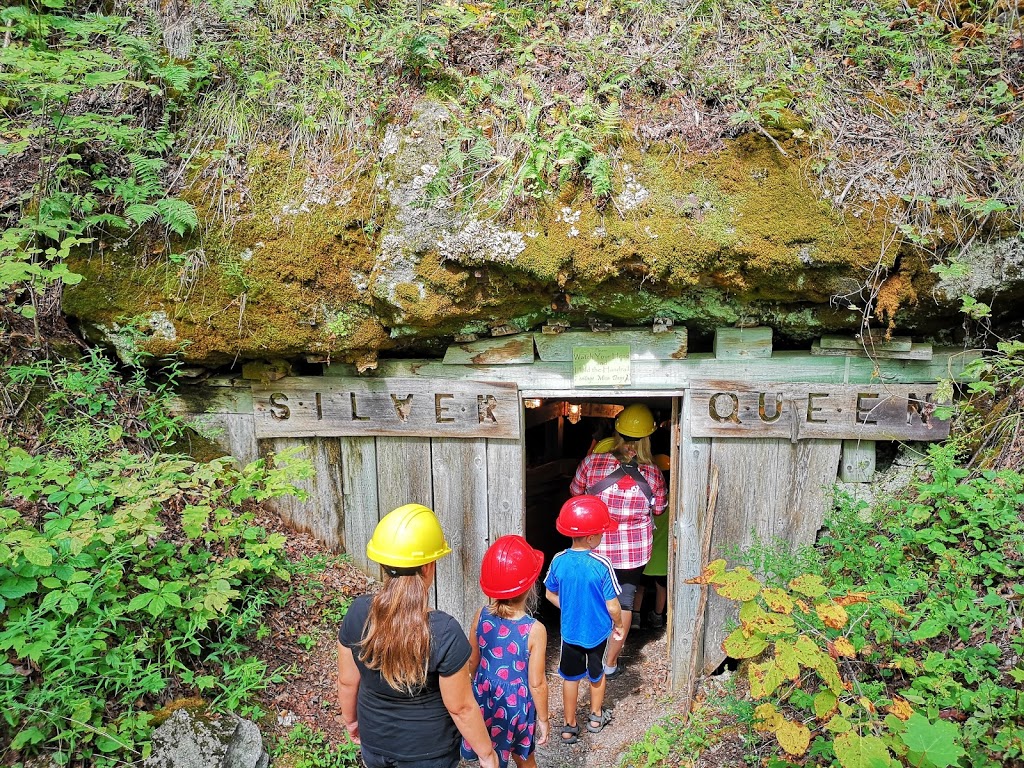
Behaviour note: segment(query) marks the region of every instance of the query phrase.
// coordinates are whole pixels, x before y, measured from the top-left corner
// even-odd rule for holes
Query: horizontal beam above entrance
[[[850,357],[817,357],[804,352],[775,352],[769,359],[719,360],[709,353],[698,353],[681,360],[648,360],[631,362],[631,386],[585,389],[573,385],[573,362],[537,362],[521,365],[447,365],[435,360],[381,360],[375,370],[358,376],[363,379],[414,378],[517,383],[522,397],[551,397],[568,392],[583,393],[591,391],[604,395],[668,394],[689,389],[693,382],[721,379],[751,383],[766,382],[787,382],[851,384],[890,383],[927,383],[949,378],[961,378],[966,364],[980,355],[978,351],[955,348],[936,348],[931,361],[873,359]],[[354,366],[337,364],[325,367],[325,376],[357,376]]]

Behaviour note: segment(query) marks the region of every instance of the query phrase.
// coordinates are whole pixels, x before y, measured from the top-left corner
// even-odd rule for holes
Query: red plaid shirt
[[[651,558],[653,539],[653,521],[651,515],[651,505],[636,481],[627,475],[598,495],[608,505],[612,518],[620,524],[617,531],[605,534],[602,544],[593,551],[608,557],[615,569],[628,569],[643,566]],[[570,492],[574,495],[583,494],[619,467],[619,461],[611,453],[589,454],[581,463],[570,486]],[[653,502],[653,514],[662,514],[667,504],[667,491],[664,478],[657,466],[639,463],[638,468],[647,481],[654,495]]]

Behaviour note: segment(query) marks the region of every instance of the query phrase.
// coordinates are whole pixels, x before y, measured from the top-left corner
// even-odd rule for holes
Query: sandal
[[[561,728],[561,742],[566,745],[574,744],[578,742],[578,738],[580,731],[578,724],[571,726],[565,723]]]
[[[602,731],[605,726],[611,721],[612,717],[611,712],[603,708],[599,715],[591,712],[588,716],[587,730],[592,733],[598,733]]]

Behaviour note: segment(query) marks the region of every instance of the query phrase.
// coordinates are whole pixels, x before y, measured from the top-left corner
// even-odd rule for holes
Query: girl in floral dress
[[[507,766],[510,756],[519,768],[536,768],[535,747],[546,743],[548,738],[548,693],[545,674],[546,628],[529,614],[536,607],[537,595],[535,585],[543,565],[543,554],[529,546],[523,536],[502,536],[487,550],[481,565],[480,589],[492,600],[476,614],[470,636],[472,654],[469,665],[474,672],[473,688],[501,766]],[[465,759],[474,760],[476,755],[463,740],[462,754]]]

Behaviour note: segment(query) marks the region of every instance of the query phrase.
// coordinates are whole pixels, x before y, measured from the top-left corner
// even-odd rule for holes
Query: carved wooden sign
[[[295,377],[267,383],[254,383],[252,388],[256,438],[327,436],[357,436],[380,435],[515,438],[520,437],[520,409],[517,386],[513,384],[417,379],[366,379],[334,377]]]
[[[949,435],[949,421],[934,417],[936,384],[831,385],[827,384],[754,384],[726,381],[693,382],[690,393],[691,434],[696,437],[762,437],[799,439],[940,440]]]

